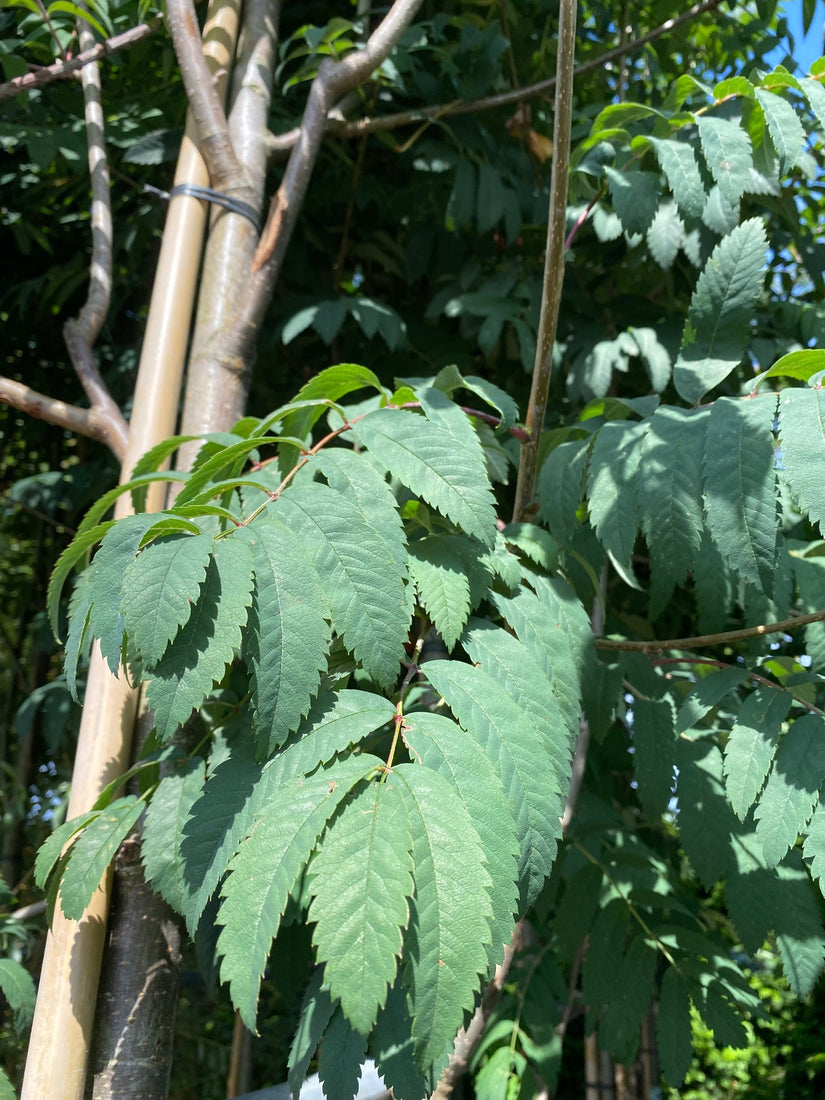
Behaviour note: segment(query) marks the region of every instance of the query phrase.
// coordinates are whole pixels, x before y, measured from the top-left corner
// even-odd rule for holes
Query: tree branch
[[[603,650],[628,651],[651,653],[677,649],[691,649],[715,645],[777,633],[782,633],[809,624],[825,620],[825,609],[808,614],[795,616],[777,622],[729,631],[675,639],[647,641],[617,640],[605,638],[595,638],[596,647]]]
[[[101,43],[97,43],[84,50],[72,59],[59,61],[49,66],[16,77],[0,85],[0,102],[19,94],[27,92],[57,80],[66,79],[86,66],[125,49],[143,40],[156,32],[162,24],[162,18],[158,18],[148,23],[143,23]]]
[[[279,189],[272,199],[268,218],[252,263],[252,277],[238,318],[227,337],[233,349],[240,349],[242,358],[254,339],[272,295],[325,132],[328,113],[340,97],[366,80],[387,57],[411,22],[422,0],[395,0],[387,15],[369,38],[363,49],[349,54],[340,60],[325,59],[311,87],[298,140],[293,149]]]
[[[235,154],[224,109],[213,83],[213,75],[204,52],[199,25],[192,0],[167,0],[167,20],[181,72],[189,106],[197,126],[200,151],[207,166],[212,187],[227,193],[245,182],[244,172]]]
[[[120,458],[125,451],[125,440],[100,408],[84,409],[42,394],[15,380],[0,375],[0,401],[29,415],[106,444]]]
[[[513,517],[516,521],[525,518],[534,493],[538,459],[538,448],[546,410],[552,371],[552,359],[557,329],[565,262],[565,237],[576,38],[576,0],[560,0],[557,54],[557,79],[554,114],[553,152],[546,252],[544,267],[542,301],[531,391],[525,423],[531,439],[522,446],[518,473]]]
[[[353,139],[364,134],[389,131],[405,126],[447,117],[454,117],[517,104],[529,99],[544,96],[556,87],[555,76],[525,87],[471,101],[455,101],[430,107],[417,108],[374,118],[367,118],[345,122],[330,116],[327,121],[327,130],[335,136]],[[691,20],[718,7],[722,0],[702,0],[674,18],[667,20],[646,34],[619,45],[594,58],[575,67],[574,77],[602,68],[614,60],[622,58]],[[267,136],[267,145],[270,156],[274,158],[286,156],[297,142],[300,132],[298,127],[283,134]]]
[[[92,248],[89,285],[86,301],[77,317],[66,322],[63,329],[64,339],[74,367],[93,408],[100,412],[107,427],[106,441],[117,457],[122,458],[128,437],[128,425],[106,387],[95,363],[92,350],[109,310],[112,284],[112,222],[109,171],[105,140],[105,129],[99,63],[93,61],[81,70],[92,200],[91,215]],[[80,50],[88,50],[95,42],[89,23],[79,17],[77,21]]]

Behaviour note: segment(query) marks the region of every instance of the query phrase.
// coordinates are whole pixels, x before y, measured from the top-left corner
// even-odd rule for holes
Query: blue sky
[[[786,0],[783,7],[795,45],[793,55],[800,68],[807,74],[811,64],[825,53],[823,46],[823,25],[825,21],[825,0],[818,0],[814,18],[807,36],[803,35],[802,18],[803,5],[802,0]],[[780,63],[786,50],[778,50],[776,54],[775,61]]]

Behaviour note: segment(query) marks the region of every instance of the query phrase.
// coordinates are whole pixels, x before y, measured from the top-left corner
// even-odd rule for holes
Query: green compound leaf
[[[388,687],[395,681],[409,631],[410,611],[406,588],[406,565],[395,558],[389,543],[371,524],[366,523],[359,507],[342,494],[326,486],[312,483],[296,487],[282,496],[277,505],[277,514],[312,552],[312,559],[332,610],[333,628],[342,636],[344,643],[368,673],[382,686]]]
[[[712,671],[703,676],[693,688],[677,712],[676,732],[681,733],[698,725],[707,714],[730,692],[746,679],[749,671],[744,667],[732,666],[716,671]]]
[[[394,1090],[394,1095],[401,1100],[425,1100],[433,1094],[439,1073],[421,1072],[416,1063],[405,989],[401,981],[397,980],[396,984],[389,992],[386,1004],[379,1012],[375,1027],[370,1038],[370,1049],[386,1086]]]
[[[774,439],[771,430],[771,398],[764,402],[722,398],[714,402],[707,431],[704,467],[705,483],[705,507],[710,533],[723,558],[741,579],[772,596],[776,572],[778,528]]]
[[[262,755],[267,756],[280,746],[309,710],[312,698],[317,692],[331,637],[329,604],[316,570],[309,558],[298,535],[276,517],[267,515],[238,531],[236,537],[248,543],[254,574],[254,592],[245,647],[252,670],[256,739]]]
[[[782,391],[779,400],[779,424],[782,474],[801,507],[825,535],[825,479],[821,476],[825,462],[825,398],[823,389],[787,389]]]
[[[791,555],[794,578],[798,589],[803,612],[814,612],[825,607],[825,557],[813,553],[806,557],[794,551]],[[804,629],[805,647],[804,652],[811,656],[812,668],[821,673],[825,668],[825,622],[808,623]],[[804,549],[809,544],[804,544],[800,549]]]
[[[284,748],[294,754],[295,766],[304,771],[311,771],[321,763],[326,763],[337,754],[346,752],[349,748],[392,720],[396,710],[387,698],[373,693],[346,688],[336,693],[323,692],[314,701],[306,718]]]
[[[340,1000],[342,1012],[357,1031],[366,1036],[373,1026],[379,1008],[385,1003],[388,987],[393,983],[402,947],[402,933],[409,921],[409,900],[413,891],[412,837],[404,799],[391,775],[386,781],[361,789],[328,826],[312,865],[310,920],[315,922],[313,938],[332,997]]]
[[[462,638],[462,644],[471,661],[496,681],[517,704],[522,714],[531,721],[537,734],[543,740],[559,779],[559,790],[564,791],[569,776],[571,757],[571,741],[570,732],[546,672],[546,668],[520,640],[510,632],[483,619],[471,619]]]
[[[637,699],[633,705],[633,742],[635,767],[641,801],[648,815],[655,820],[668,808],[673,784],[676,749],[675,720],[673,705],[669,698],[659,700]]]
[[[203,762],[194,757],[162,779],[147,809],[143,825],[141,851],[147,879],[155,891],[160,894],[177,913],[184,913],[189,900],[189,891],[185,879],[185,865],[181,857],[181,848],[186,824],[192,807],[201,794],[204,786]]]
[[[701,217],[706,199],[705,190],[693,147],[686,142],[672,139],[662,139],[650,137],[649,140],[654,149],[680,212],[691,221]]]
[[[193,936],[206,906],[226,871],[237,848],[253,822],[257,804],[258,791],[264,785],[262,764],[256,763],[252,738],[233,743],[231,754],[219,764],[208,778],[201,794],[194,802],[184,826],[180,853],[183,866],[183,884],[187,899],[183,912],[190,932]]]
[[[786,171],[798,164],[805,151],[806,134],[802,122],[794,109],[786,99],[764,89],[756,88],[756,97],[763,110],[769,133],[779,158],[781,171]]]
[[[597,434],[591,455],[588,473],[588,500],[591,522],[603,546],[626,568],[630,569],[630,561],[636,538],[637,520],[635,501],[635,482],[648,423],[632,423],[625,421],[613,421],[605,424]]]
[[[64,667],[67,686],[73,699],[78,703],[77,674],[79,661],[86,639],[91,607],[90,574],[91,570],[87,569],[77,577],[69,603],[69,627],[64,648]]]
[[[49,581],[47,603],[47,609],[53,634],[59,640],[58,622],[60,611],[60,600],[65,582],[68,576],[78,563],[84,559],[87,553],[116,523],[112,520],[98,525],[78,534],[61,554],[53,570]]]
[[[419,600],[449,651],[453,649],[468,619],[471,607],[470,586],[463,559],[453,548],[453,539],[447,535],[431,535],[410,544],[409,571],[418,591]]]
[[[679,1088],[684,1081],[692,1059],[689,983],[674,965],[665,970],[662,980],[659,997],[657,1021],[657,1045],[663,1072],[672,1087]]]
[[[476,436],[474,446],[460,444],[453,432],[415,413],[400,410],[380,409],[363,417],[353,428],[360,442],[369,449],[376,459],[415,494],[440,511],[466,533],[478,539],[486,546],[493,545],[495,533],[495,506],[480,445]]]
[[[288,1061],[288,1082],[293,1099],[297,1100],[311,1061],[317,1049],[336,1007],[329,994],[329,990],[323,983],[323,969],[318,967],[314,972],[304,995],[297,1029],[290,1050]]]
[[[703,153],[710,172],[725,198],[732,206],[736,205],[748,186],[753,162],[750,138],[738,123],[716,117],[698,116],[696,121]]]
[[[820,716],[811,713],[798,718],[791,726],[780,742],[774,761],[773,768],[755,812],[757,838],[762,845],[766,864],[770,867],[775,866],[785,855],[809,820],[815,806],[825,770],[825,720]]]
[[[739,225],[716,246],[698,280],[691,301],[682,337],[680,353],[674,368],[674,384],[681,397],[691,403],[698,403],[705,393],[723,381],[739,364],[743,357],[755,305],[762,287],[767,242],[764,225],[760,219],[752,218]]]
[[[545,669],[545,674],[551,676],[551,687],[567,722],[572,739],[578,736],[580,711],[581,684],[586,676],[594,673],[594,656],[593,637],[589,619],[572,590],[561,578],[535,577],[531,579],[535,593],[524,587],[513,597],[494,596],[494,603],[520,639]]]
[[[356,1095],[366,1052],[367,1038],[352,1027],[339,1006],[335,1010],[326,1030],[319,1052],[318,1073],[325,1097],[329,1100],[349,1100]]]
[[[515,823],[501,780],[488,756],[458,725],[443,716],[426,712],[412,712],[405,717],[404,738],[417,762],[438,772],[450,781],[467,810],[479,834],[494,887],[491,897],[493,912],[488,966],[491,971],[502,959],[504,945],[511,942],[518,901],[518,866],[519,844]]]
[[[430,661],[423,666],[428,679],[445,700],[462,727],[476,740],[493,764],[502,780],[516,823],[520,846],[519,874],[522,908],[536,897],[552,867],[560,834],[559,807],[562,800],[559,781],[544,739],[506,691],[480,668],[452,661]]]
[[[150,543],[127,565],[122,578],[122,605],[125,629],[139,651],[145,667],[151,668],[158,662],[180,629],[188,619],[197,600],[212,551],[213,539],[209,534],[177,535]]]
[[[620,219],[627,233],[644,233],[649,228],[655,214],[658,203],[659,174],[639,171],[620,171],[606,165],[604,171],[607,178],[614,208]]]
[[[577,512],[582,498],[583,476],[591,442],[590,438],[563,442],[553,449],[544,462],[539,473],[538,486],[540,513],[543,520],[556,539],[563,545],[568,545],[578,528]]]
[[[820,800],[808,824],[803,847],[803,856],[809,867],[812,878],[819,880],[820,889],[825,895],[825,804]]]
[[[412,1033],[419,1067],[426,1068],[440,1056],[460,1026],[465,1012],[472,1007],[481,975],[486,972],[492,910],[489,895],[492,883],[485,864],[483,848],[468,811],[455,795],[453,786],[437,772],[417,764],[401,764],[394,772],[407,804],[413,837],[415,889],[406,957],[413,1017]]]
[[[124,619],[121,607],[122,585],[126,568],[134,558],[144,534],[155,521],[157,516],[144,514],[124,517],[106,534],[90,568],[89,579],[91,603],[87,630],[99,641],[101,651],[114,675],[119,668],[124,629]]]
[[[681,583],[692,568],[701,543],[704,519],[700,486],[705,433],[709,413],[705,410],[685,410],[661,405],[650,420],[637,479],[636,505],[650,553],[656,591],[668,591]]]
[[[216,541],[199,598],[188,620],[156,666],[147,687],[147,701],[153,710],[159,738],[164,742],[188,719],[193,709],[201,704],[217,682],[221,680],[240,645],[252,598],[252,558],[249,546],[237,539]]]
[[[33,978],[21,963],[11,958],[1,958],[0,963],[0,990],[14,1016],[14,1027],[22,1032],[30,1025],[33,1015],[37,992]],[[9,1100],[16,1100],[14,1091],[9,1084]],[[2,1096],[3,1082],[0,1080],[0,1096]]]
[[[61,907],[65,916],[71,920],[80,920],[101,882],[103,876],[121,844],[134,826],[143,811],[146,803],[130,795],[113,802],[90,821],[81,833],[71,850],[69,859],[60,884]]]
[[[632,1064],[635,1060],[639,1044],[642,1019],[649,1008],[652,995],[658,955],[641,934],[632,941],[619,969],[614,993],[611,997],[599,1025],[599,1042],[624,1064]]]
[[[794,993],[802,999],[810,994],[822,972],[825,955],[825,944],[819,900],[812,886],[798,850],[792,849],[777,867],[777,884],[772,909],[777,940],[785,974]]]
[[[221,978],[229,983],[232,1000],[249,1029],[254,1031],[258,992],[272,941],[277,932],[288,898],[324,827],[341,800],[356,783],[382,761],[367,755],[340,760],[308,777],[284,772],[284,762],[290,755],[285,754],[270,767],[266,797],[248,836],[231,862],[229,875],[222,888],[223,901],[217,919],[223,927],[218,940],[218,953],[222,955]]]
[[[762,788],[773,759],[782,725],[793,701],[790,694],[762,686],[753,691],[743,703],[738,719],[732,729],[725,748],[724,768],[727,797],[735,813],[743,821]]]
[[[38,850],[34,867],[34,876],[35,882],[40,888],[45,890],[47,881],[59,860],[64,846],[93,820],[98,816],[99,811],[93,810],[77,816],[59,825],[46,839]]]
[[[722,779],[722,758],[717,746],[707,741],[689,741],[681,738],[677,743],[679,830],[685,852],[704,886],[710,888],[725,872],[732,862],[732,847],[737,828],[737,820],[726,799]]]

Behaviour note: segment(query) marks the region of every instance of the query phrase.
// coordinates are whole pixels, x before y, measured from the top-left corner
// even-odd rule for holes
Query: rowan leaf
[[[748,671],[745,667],[731,666],[720,670],[714,670],[703,676],[692,689],[677,712],[676,732],[681,733],[698,725],[701,721],[720,701],[746,679]]]
[[[702,460],[708,415],[707,410],[686,410],[660,405],[649,422],[636,482],[636,507],[649,549],[656,587],[660,592],[681,584],[692,567],[701,543],[704,521],[701,487]]]
[[[663,1072],[671,1087],[678,1088],[682,1085],[692,1060],[689,984],[676,966],[670,966],[663,975],[659,996],[657,1020],[657,1045]]]
[[[170,643],[188,619],[197,600],[212,552],[213,538],[205,533],[195,536],[179,534],[152,542],[127,564],[122,576],[122,606],[125,629],[137,648],[146,668],[152,668],[160,659]]]
[[[825,804],[820,798],[806,829],[806,834],[803,845],[803,856],[809,867],[811,878],[819,880],[820,889],[825,895]]]
[[[470,586],[463,560],[453,548],[453,540],[450,536],[437,534],[409,543],[409,571],[418,591],[419,600],[449,651],[453,649],[469,617],[471,605]]]
[[[724,769],[727,797],[735,813],[743,821],[762,788],[773,759],[782,726],[792,703],[790,694],[761,686],[753,691],[744,702],[736,722],[732,729],[725,747]]]
[[[544,667],[551,680],[551,687],[567,722],[572,739],[578,736],[580,712],[581,683],[594,669],[593,637],[589,619],[572,590],[561,578],[533,577],[534,592],[524,586],[512,597],[494,596],[494,604],[522,641]]]
[[[825,486],[821,473],[825,459],[825,400],[822,389],[785,388],[779,396],[779,425],[782,475],[802,508],[825,536]]]
[[[489,895],[492,883],[486,868],[483,847],[468,811],[455,796],[453,787],[441,774],[419,764],[402,764],[393,771],[405,799],[412,828],[415,886],[406,959],[413,1018],[412,1031],[418,1065],[425,1069],[440,1056],[451,1041],[475,999],[480,975],[486,972],[492,910]]]
[[[267,756],[280,746],[309,710],[312,698],[317,693],[331,638],[329,604],[317,572],[297,534],[274,515],[266,515],[238,531],[236,536],[249,546],[254,574],[254,591],[245,646],[252,674],[256,738],[262,756]]]
[[[751,143],[748,135],[738,123],[725,119],[705,115],[695,117],[703,153],[710,172],[726,199],[733,205],[737,203],[747,188],[753,163]]]
[[[322,763],[326,764],[336,754],[342,753],[393,719],[395,712],[393,705],[385,697],[369,692],[352,689],[346,689],[336,692],[322,692],[314,701],[305,720],[283,748],[293,754],[296,768],[309,772]]]
[[[442,715],[425,712],[412,712],[405,716],[404,738],[417,762],[438,772],[448,779],[466,808],[479,834],[494,887],[491,898],[493,912],[488,963],[490,971],[502,960],[503,946],[511,942],[518,902],[518,866],[519,844],[515,823],[502,781],[489,758],[477,742],[470,738],[459,726]]]
[[[293,1099],[298,1100],[311,1061],[322,1039],[327,1026],[335,1010],[336,1006],[329,994],[328,987],[323,984],[323,968],[317,967],[304,994],[298,1025],[291,1046],[288,1061],[288,1082]]]
[[[251,737],[234,743],[230,754],[215,767],[198,798],[194,800],[187,819],[184,823],[180,849],[184,890],[187,898],[183,911],[190,934],[194,934],[206,906],[226,871],[233,855],[252,823],[256,809],[255,790],[261,786],[263,766],[255,761],[254,746]]]
[[[725,872],[732,862],[732,846],[738,823],[725,796],[722,778],[722,756],[713,742],[681,740],[677,741],[677,769],[678,824],[683,847],[702,884],[709,889]]]
[[[825,959],[825,943],[819,899],[812,886],[798,850],[792,849],[777,867],[777,880],[772,909],[777,940],[784,971],[793,992],[800,998],[807,997],[812,991],[822,972]]]
[[[684,241],[685,227],[674,203],[669,200],[664,200],[660,204],[646,235],[646,242],[651,254],[658,265],[664,270],[670,270]],[[665,386],[653,386],[659,393]],[[670,372],[670,361],[668,355],[668,379]]]
[[[14,1025],[16,1029],[23,1031],[30,1025],[34,1010],[37,994],[37,990],[33,979],[26,968],[17,960],[3,957],[0,961],[0,988],[8,1007],[14,1015]],[[9,1085],[9,1096],[14,1100],[15,1094]]]
[[[333,1013],[320,1046],[318,1062],[318,1075],[326,1100],[351,1100],[357,1093],[366,1051],[367,1038],[353,1028],[339,1006]]]
[[[396,477],[415,494],[440,511],[461,529],[487,546],[493,545],[495,530],[495,507],[481,448],[475,435],[475,446],[458,444],[457,437],[440,423],[435,423],[415,413],[402,410],[380,409],[365,415],[353,428],[359,440],[392,475]]]
[[[813,811],[825,773],[825,722],[821,715],[810,713],[796,719],[781,740],[774,759],[772,770],[755,811],[756,835],[762,845],[766,864],[770,867],[775,866],[796,842],[798,834],[803,831]]]
[[[217,682],[223,678],[226,668],[241,645],[242,635],[252,598],[252,557],[248,546],[238,538],[216,541],[199,598],[189,618],[154,669],[146,690],[148,704],[154,711],[155,725],[161,742],[167,740],[204,700]]]
[[[405,801],[392,776],[361,789],[328,826],[312,865],[310,919],[315,923],[313,938],[332,998],[340,999],[342,1011],[356,1031],[367,1036],[395,978],[402,947],[402,933],[409,921],[409,899],[413,892],[412,839]]]
[[[693,293],[682,336],[680,352],[674,368],[674,383],[679,396],[691,403],[698,403],[705,393],[723,381],[742,362],[755,306],[762,287],[766,250],[765,227],[760,219],[752,218],[740,224],[717,245],[700,275]]]
[[[561,545],[568,545],[578,526],[577,513],[582,496],[583,476],[588,457],[591,440],[587,438],[562,442],[552,450],[543,463],[539,472],[538,483],[540,514],[550,531]]]
[[[379,1011],[375,1027],[370,1038],[370,1049],[386,1086],[393,1089],[393,1094],[400,1100],[426,1100],[434,1091],[438,1074],[425,1073],[420,1070],[416,1062],[406,995],[401,981],[397,980],[395,986],[390,989],[385,1006]]]
[[[184,762],[178,762],[172,774],[164,776],[153,795],[143,821],[141,851],[146,877],[155,891],[161,895],[176,912],[184,914],[188,906],[190,894],[185,878],[186,867],[181,858],[181,847],[189,814],[204,788],[203,762],[197,757]]]
[[[596,435],[590,459],[588,474],[588,500],[591,522],[602,544],[628,570],[636,538],[637,522],[635,483],[647,426],[646,422],[611,421],[605,424]]]
[[[763,110],[769,134],[777,153],[782,171],[787,171],[799,163],[805,151],[806,136],[804,127],[797,113],[787,100],[763,88],[757,88],[755,92],[757,99]]]
[[[705,202],[705,190],[694,151],[691,145],[684,141],[650,137],[649,140],[655,151],[677,206],[685,217],[694,221],[701,216]]]
[[[658,818],[668,808],[673,784],[676,752],[675,718],[673,704],[668,697],[657,700],[639,699],[634,701],[632,730],[635,768],[641,802],[650,818]]]
[[[48,585],[47,608],[51,628],[56,639],[60,640],[58,625],[60,610],[60,603],[63,587],[68,576],[78,563],[83,560],[88,552],[115,524],[114,519],[93,527],[77,534],[66,549],[61,553],[52,571]]]
[[[743,580],[772,596],[777,565],[778,509],[773,435],[771,431],[771,404],[727,398],[720,398],[713,405],[707,430],[704,462],[705,506],[709,530],[722,556],[733,571]]]
[[[145,514],[123,517],[105,535],[90,568],[89,580],[91,600],[87,630],[99,641],[101,651],[112,673],[116,675],[119,668],[124,629],[124,617],[121,608],[122,584],[126,567],[134,557],[145,533],[157,517]]]
[[[146,805],[142,800],[130,795],[115,801],[91,820],[81,832],[74,844],[60,883],[60,899],[63,913],[69,920],[80,920],[101,882],[103,876],[121,844],[136,823]]]
[[[657,953],[646,941],[644,935],[638,935],[632,941],[620,965],[617,985],[599,1025],[599,1042],[624,1064],[632,1064],[635,1060],[638,1050],[642,1020],[650,1005],[657,965]]]
[[[655,214],[658,203],[659,174],[634,170],[621,171],[605,165],[604,171],[607,178],[614,208],[627,233],[643,233],[648,230]]]
[[[515,819],[520,846],[519,876],[522,910],[536,897],[552,867],[560,834],[559,809],[561,798],[559,781],[542,737],[510,696],[482,669],[455,661],[428,661],[423,669],[435,689],[443,696],[459,723],[478,743],[493,763],[503,783]]]
[[[283,494],[278,503],[277,515],[310,550],[312,560],[332,610],[332,625],[356,659],[381,686],[388,687],[395,681],[409,631],[410,611],[406,590],[406,566],[395,559],[390,545],[372,525],[365,522],[359,507],[342,494],[326,486],[315,483],[303,485]]]
[[[517,704],[521,712],[530,720],[539,736],[543,739],[559,780],[560,791],[564,791],[569,774],[572,748],[570,732],[543,665],[523,642],[510,632],[483,619],[471,619],[462,638],[462,645],[471,661],[496,681]]]
[[[366,755],[339,760],[308,777],[284,772],[284,761],[290,754],[284,754],[270,765],[266,789],[267,796],[247,837],[231,861],[228,876],[223,885],[218,921],[223,926],[218,941],[218,952],[222,956],[221,979],[229,983],[233,1003],[249,1029],[254,1031],[258,992],[272,941],[277,932],[288,898],[302,869],[306,864],[326,823],[349,790],[375,766],[381,766],[379,759]]]

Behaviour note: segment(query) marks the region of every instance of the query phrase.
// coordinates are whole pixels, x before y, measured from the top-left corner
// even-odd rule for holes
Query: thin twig
[[[387,15],[371,35],[363,49],[349,54],[340,60],[325,58],[312,84],[302,122],[301,135],[292,152],[280,186],[271,203],[269,214],[252,265],[252,275],[238,318],[227,337],[230,347],[243,358],[257,332],[271,298],[324,135],[328,113],[343,94],[365,82],[387,57],[411,22],[421,4],[421,0],[395,0]]]
[[[557,79],[554,114],[553,155],[551,176],[547,239],[541,309],[531,392],[525,423],[531,439],[522,446],[517,482],[513,518],[517,521],[525,518],[533,496],[537,469],[539,439],[545,415],[552,371],[552,357],[556,336],[564,271],[564,252],[576,37],[576,0],[562,0],[560,5],[557,56]]]
[[[707,665],[723,669],[740,667],[727,662],[712,659],[689,656],[691,657],[659,658],[654,659],[650,662],[657,667],[673,664]],[[747,668],[747,678],[773,690],[788,692],[789,690],[781,684],[771,680]],[[825,711],[811,703],[800,695],[793,692],[788,693],[801,707],[825,717]],[[629,683],[627,688],[636,694],[636,690]]]
[[[595,638],[596,647],[603,650],[628,651],[651,653],[677,649],[691,649],[715,645],[789,631],[808,624],[825,620],[825,609],[808,614],[795,616],[777,622],[729,631],[682,638],[647,641],[619,640],[604,638]]]
[[[0,102],[19,94],[27,92],[57,80],[66,79],[93,62],[98,61],[123,50],[154,34],[162,24],[162,18],[158,18],[148,23],[143,23],[105,41],[83,50],[74,58],[58,61],[51,65],[16,77],[0,85]]]
[[[332,118],[328,119],[327,127],[332,136],[350,138],[364,134],[390,131],[411,124],[419,124],[423,121],[476,113],[516,104],[524,100],[545,96],[555,88],[556,76],[522,88],[470,101],[458,101],[400,112],[378,117],[343,122]],[[625,42],[575,67],[574,77],[596,70],[644,46],[685,23],[719,6],[722,0],[703,0],[679,15],[666,21],[639,38]],[[268,136],[268,146],[271,156],[285,156],[297,142],[300,131],[296,128],[282,134]]]

